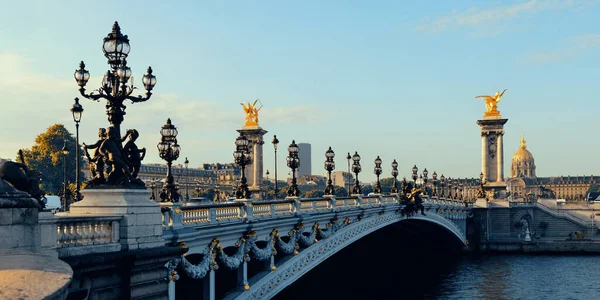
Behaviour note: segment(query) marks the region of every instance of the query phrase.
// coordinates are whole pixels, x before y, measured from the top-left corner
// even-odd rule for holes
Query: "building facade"
[[[513,156],[511,167],[511,176],[507,181],[507,189],[509,193],[509,200],[514,201],[521,201],[530,200],[538,198],[559,199],[564,199],[568,201],[573,201],[584,200],[587,193],[593,186],[600,183],[593,175],[589,176],[573,176],[539,177],[536,176],[536,167],[532,153],[527,150],[526,141],[522,135],[519,148]]]
[[[298,143],[299,150],[300,166],[297,171],[297,176],[300,177],[310,175],[312,175],[311,164],[311,144],[307,143]]]

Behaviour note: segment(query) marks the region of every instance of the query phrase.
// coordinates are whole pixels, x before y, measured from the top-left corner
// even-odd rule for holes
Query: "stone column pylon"
[[[504,125],[509,119],[504,119],[500,116],[488,116],[476,122],[481,127],[482,147],[482,172],[484,175],[485,182],[484,189],[489,195],[494,195],[493,198],[505,198],[506,184],[504,181],[504,166],[503,143]]]
[[[264,140],[263,136],[267,133],[267,131],[257,126],[245,126],[241,129],[236,130],[245,135],[249,142],[250,154],[252,158],[252,163],[246,166],[245,170],[245,174],[251,195],[253,199],[260,199],[260,193],[262,189],[263,177],[263,148]]]

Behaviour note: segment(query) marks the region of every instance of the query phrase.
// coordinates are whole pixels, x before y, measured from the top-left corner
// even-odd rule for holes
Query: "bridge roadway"
[[[409,217],[400,213],[401,208],[398,195],[376,195],[372,196],[361,196],[306,199],[296,198],[282,200],[251,202],[246,201],[214,204],[195,204],[161,203],[163,213],[164,237],[167,244],[184,244],[188,249],[187,255],[171,261],[166,266],[170,272],[169,293],[171,299],[175,298],[175,283],[179,276],[187,276],[193,279],[204,279],[203,299],[215,299],[215,274],[220,267],[230,270],[237,269],[237,281],[235,290],[228,293],[225,299],[269,299],[330,256],[357,240],[379,229],[397,222],[416,220],[434,223],[442,227],[459,242],[466,246],[466,220],[473,208],[461,201],[434,197],[424,197],[425,215],[419,213]],[[265,270],[248,279],[248,264],[250,260],[265,261]],[[200,255],[200,262],[196,264],[190,263],[185,257],[193,254]],[[275,255],[284,257],[275,263]]]

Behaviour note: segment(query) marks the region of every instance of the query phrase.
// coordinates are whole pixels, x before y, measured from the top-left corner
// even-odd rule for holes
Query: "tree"
[[[371,185],[364,185],[366,186],[362,187],[362,194],[364,195],[368,195],[368,194],[373,192],[373,186]]]
[[[319,190],[315,189],[316,190],[310,190],[305,192],[304,197],[307,198],[319,198],[323,196],[324,195],[324,191],[323,190]]]
[[[43,174],[40,188],[49,194],[62,194],[64,169],[63,163],[64,157],[62,151],[65,141],[69,152],[66,159],[67,163],[67,182],[75,183],[76,177],[76,171],[75,150],[76,140],[68,130],[61,124],[54,124],[47,129],[46,132],[40,134],[36,137],[35,142],[31,149],[22,149],[26,166]],[[80,171],[83,167],[83,160],[80,158]],[[80,172],[80,179],[82,182],[84,178],[82,172]],[[21,161],[18,157],[16,161]]]
[[[335,187],[334,195],[337,197],[344,197],[348,196],[348,192],[347,191],[344,187]]]
[[[382,193],[387,193],[391,192],[391,188],[393,184],[394,178],[392,177],[388,177],[390,178],[386,178],[380,179],[380,182]],[[397,182],[397,186],[398,188],[398,184]]]

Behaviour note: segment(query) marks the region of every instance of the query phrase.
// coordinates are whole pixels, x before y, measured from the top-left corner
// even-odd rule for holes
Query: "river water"
[[[340,251],[306,274],[276,296],[274,299],[471,299],[600,299],[600,256],[564,255],[485,255],[452,251],[453,247],[447,244],[423,243],[422,234],[416,234],[417,238],[409,238],[404,235],[390,243],[390,235],[397,236],[398,230],[389,229],[380,235],[368,236]]]

